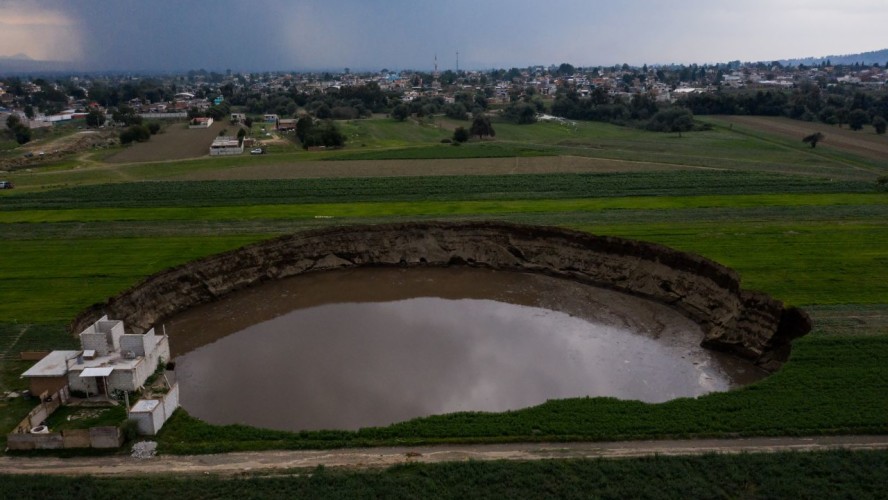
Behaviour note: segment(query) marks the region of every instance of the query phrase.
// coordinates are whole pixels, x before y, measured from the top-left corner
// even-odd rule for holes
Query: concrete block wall
[[[81,347],[85,350],[95,350],[98,356],[107,356],[111,351],[111,347],[105,333],[97,332],[84,332],[80,334]]]
[[[136,422],[137,429],[139,434],[145,436],[155,436],[165,422],[163,406],[158,400],[159,404],[151,411],[135,412],[131,412],[129,418]]]
[[[120,349],[122,353],[129,351],[133,352],[137,356],[145,356],[150,347],[147,347],[152,339],[147,339],[147,333],[143,335],[135,334],[126,334],[120,337]]]
[[[117,448],[121,446],[123,442],[123,437],[119,427],[112,426],[106,426],[102,427],[93,427],[89,429],[89,436],[90,446],[93,448]]]
[[[130,413],[130,419],[136,421],[138,431],[140,435],[156,435],[165,423],[179,406],[179,388],[178,384],[173,384],[168,393],[159,399],[155,399],[158,403],[151,412],[136,412]]]
[[[179,406],[179,388],[178,384],[174,384],[162,400],[162,405],[164,409],[164,422],[170,418],[173,413]]]
[[[90,433],[88,429],[74,429],[70,430],[62,431],[63,440],[65,448],[88,448],[91,446]]]

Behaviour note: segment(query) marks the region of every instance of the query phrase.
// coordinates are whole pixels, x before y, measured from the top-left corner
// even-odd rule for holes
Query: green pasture
[[[378,118],[337,122],[351,139],[343,150],[306,151],[290,146],[271,147],[266,155],[213,158],[121,165],[102,165],[100,155],[86,155],[99,163],[87,162],[71,158],[51,164],[42,164],[29,172],[20,170],[6,175],[24,190],[52,189],[73,185],[115,183],[139,180],[173,180],[193,173],[314,160],[400,160],[486,158],[567,155],[631,162],[816,176],[834,179],[872,180],[888,172],[888,159],[877,161],[825,149],[812,150],[800,142],[747,131],[741,127],[728,128],[716,119],[704,118],[715,126],[712,130],[685,134],[680,138],[672,134],[657,133],[593,122],[577,122],[573,125],[543,122],[531,125],[516,125],[496,121],[497,137],[455,146],[440,143],[459,122],[439,117],[432,120],[398,122],[389,118]],[[6,152],[15,156],[17,148]]]
[[[270,180],[134,182],[78,186],[34,192],[17,192],[1,198],[0,213],[25,209],[50,209],[158,207],[243,206],[278,204],[300,204],[447,200],[458,201],[487,200],[529,200],[585,198],[705,196],[814,193],[847,194],[858,193],[885,194],[874,181],[840,180],[757,172],[696,170],[633,172],[439,176],[280,179]]]
[[[788,207],[870,207],[874,210],[888,212],[888,196],[881,194],[837,194],[768,194],[762,195],[663,197],[628,197],[573,199],[463,201],[378,202],[283,204],[236,206],[165,207],[141,208],[91,208],[48,210],[24,210],[0,212],[0,223],[104,222],[115,221],[227,221],[273,219],[306,219],[322,217],[350,218],[401,217],[434,215],[439,216],[496,216],[532,213],[597,212],[621,210],[658,211],[697,209],[741,209]]]

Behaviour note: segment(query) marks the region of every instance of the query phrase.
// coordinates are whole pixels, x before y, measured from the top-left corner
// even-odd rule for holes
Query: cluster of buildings
[[[17,114],[33,128],[43,127],[84,116],[91,109],[103,110],[122,105],[128,106],[146,118],[182,118],[191,110],[204,111],[221,102],[222,96],[244,93],[258,99],[301,93],[314,94],[373,84],[382,91],[396,95],[404,102],[427,96],[440,96],[450,103],[458,92],[483,93],[490,103],[507,103],[516,96],[532,92],[540,96],[552,96],[561,88],[571,88],[582,96],[588,95],[595,89],[604,89],[611,95],[651,94],[660,102],[672,102],[686,93],[711,92],[721,88],[791,88],[803,82],[815,82],[823,86],[848,84],[883,89],[888,81],[888,66],[827,66],[784,66],[778,63],[733,63],[707,66],[667,66],[574,68],[568,65],[505,70],[445,72],[383,71],[376,73],[280,73],[224,74],[201,72],[150,78],[166,91],[149,90],[138,97],[129,97],[112,105],[106,98],[90,95],[97,82],[104,88],[133,88],[140,79],[132,76],[104,77],[100,80],[72,77],[63,85],[41,81],[43,87],[32,81],[17,81],[14,93],[11,79],[0,80],[0,121],[10,114]],[[68,91],[61,109],[54,113],[44,113],[38,108],[26,113],[26,107],[33,96],[47,92],[47,84],[57,93]]]

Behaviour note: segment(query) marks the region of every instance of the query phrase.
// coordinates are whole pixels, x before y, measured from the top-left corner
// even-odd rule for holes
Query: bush
[[[453,135],[453,141],[456,143],[460,143],[468,141],[470,135],[468,130],[460,126],[455,129]]]
[[[337,106],[333,107],[331,111],[333,119],[354,119],[359,117],[359,113],[356,109],[349,106]]]
[[[340,147],[344,145],[345,141],[345,137],[334,123],[328,119],[318,124],[313,124],[306,134],[302,142],[304,149],[321,146],[328,147]]]
[[[677,132],[681,137],[681,133],[693,130],[694,126],[693,114],[687,108],[674,107],[662,110],[653,115],[645,127],[647,130],[663,132]]]
[[[134,142],[144,142],[150,140],[151,133],[147,127],[143,125],[132,125],[119,134],[120,140],[122,144],[128,144]]]
[[[160,124],[156,122],[152,122],[147,125],[150,135],[156,135],[160,130]]]
[[[404,121],[409,116],[410,112],[409,108],[404,104],[399,104],[394,107],[391,113],[392,118],[398,121]]]
[[[138,437],[138,432],[137,421],[130,419],[128,419],[123,421],[123,422],[120,426],[121,431],[126,442],[130,443],[135,441]]]
[[[446,116],[452,119],[461,120],[468,120],[468,112],[466,108],[463,104],[459,103],[454,103],[444,106],[444,112]]]
[[[872,124],[877,134],[882,135],[886,133],[886,125],[888,125],[888,122],[886,122],[886,119],[881,116],[877,116],[872,119]]]
[[[511,104],[504,110],[503,115],[504,118],[509,121],[516,124],[531,124],[536,122],[537,109],[534,105],[524,102],[516,102]]]

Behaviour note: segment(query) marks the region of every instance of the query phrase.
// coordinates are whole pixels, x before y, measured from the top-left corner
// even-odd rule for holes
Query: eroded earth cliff
[[[762,293],[742,290],[736,272],[709,259],[650,243],[596,235],[558,228],[519,225],[497,222],[421,222],[411,223],[340,227],[308,231],[273,239],[195,261],[152,275],[137,285],[86,310],[71,323],[70,330],[77,333],[104,314],[123,321],[135,332],[143,332],[179,311],[214,300],[230,292],[266,281],[305,273],[361,266],[475,266],[506,270],[541,273],[634,294],[668,304],[697,322],[705,333],[702,342],[705,347],[731,352],[773,371],[788,357],[791,341],[811,331],[808,315]]]

